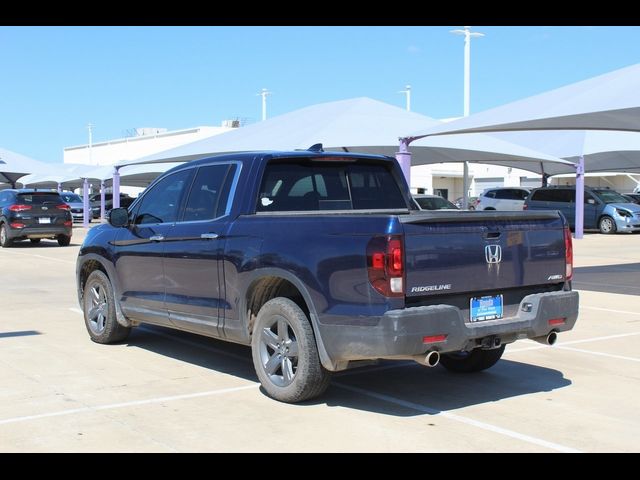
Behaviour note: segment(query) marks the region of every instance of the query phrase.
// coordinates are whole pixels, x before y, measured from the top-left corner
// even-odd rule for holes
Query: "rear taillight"
[[[14,204],[16,205],[11,205],[9,208],[9,210],[15,212],[19,212],[33,209],[31,205]]]
[[[387,297],[404,296],[404,258],[402,237],[397,235],[373,237],[367,247],[367,264],[369,281],[376,291]]]
[[[61,205],[57,205],[56,208],[62,210],[70,211],[70,206],[66,204],[59,204]]]
[[[72,225],[72,221],[64,221],[63,224],[66,227],[71,227]]]
[[[10,223],[10,227],[18,229],[25,228],[25,224],[24,223],[14,222],[15,223]]]
[[[565,280],[571,280],[573,273],[573,255],[572,238],[571,233],[568,227],[564,229],[565,247],[566,270],[565,275]]]
[[[523,210],[528,210],[528,206],[527,204],[523,204]]]

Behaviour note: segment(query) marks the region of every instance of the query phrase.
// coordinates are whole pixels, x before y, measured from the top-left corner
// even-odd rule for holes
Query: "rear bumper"
[[[501,319],[474,323],[467,322],[459,308],[448,305],[439,305],[416,307],[389,311],[379,319],[378,325],[372,326],[330,325],[324,324],[318,325],[324,346],[333,361],[345,361],[384,358],[405,358],[424,354],[429,351],[436,350],[441,353],[469,350],[482,346],[483,340],[489,337],[498,337],[500,344],[511,343],[519,339],[542,337],[553,331],[558,332],[571,330],[577,320],[579,295],[572,290],[528,295],[522,299],[516,316]],[[425,336],[447,335],[443,342],[427,344],[422,343]],[[549,319],[565,318],[564,323],[557,325],[549,325]],[[523,311],[523,304],[531,304],[531,311],[527,312]]]
[[[16,229],[12,228],[7,230],[8,237],[11,239],[38,238],[46,238],[55,237],[58,235],[72,236],[72,227],[58,226],[54,225],[43,227],[42,226],[34,227],[28,227],[21,229]]]

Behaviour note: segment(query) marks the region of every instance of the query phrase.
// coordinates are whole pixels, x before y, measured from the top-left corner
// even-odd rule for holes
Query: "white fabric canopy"
[[[608,172],[617,171],[621,173],[635,173],[640,172],[640,133],[621,131],[572,130],[554,131],[525,131],[493,133],[489,136],[539,150],[548,154],[563,158],[574,163],[578,162],[580,156],[584,156],[585,172]],[[558,164],[546,164],[545,172],[552,175],[559,173],[565,173]]]
[[[3,148],[0,148],[0,182],[10,183],[14,183],[20,178],[27,174],[40,172],[41,173],[51,172],[51,166],[47,164]]]
[[[571,129],[640,131],[640,64],[635,64],[624,68],[488,110],[442,125],[420,130],[406,131],[405,136],[413,138],[419,138],[426,135],[445,134],[469,132],[485,132],[515,130],[560,129]]]
[[[169,161],[188,161],[216,154],[261,150],[284,150],[307,149],[313,144],[322,143],[325,150],[341,151],[345,150],[394,156],[398,150],[398,139],[402,134],[420,127],[424,128],[441,124],[437,120],[365,97],[319,104],[304,108],[228,132],[138,159],[120,163],[124,165]],[[460,136],[425,140],[412,145],[412,165],[460,161],[470,161],[486,163],[495,163],[540,172],[540,162],[554,162],[565,165],[565,172],[573,171],[572,164],[560,160],[555,157],[484,135]]]

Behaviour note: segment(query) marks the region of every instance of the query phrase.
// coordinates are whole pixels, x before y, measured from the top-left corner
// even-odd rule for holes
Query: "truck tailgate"
[[[565,282],[565,251],[563,218],[556,212],[487,212],[483,211],[459,212],[443,212],[433,211],[400,216],[405,235],[406,297],[428,296],[469,292],[496,291],[509,288]]]

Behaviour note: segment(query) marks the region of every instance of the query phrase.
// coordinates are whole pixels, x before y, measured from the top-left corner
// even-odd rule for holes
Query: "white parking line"
[[[608,284],[599,282],[577,281],[572,282],[577,286],[582,285],[590,285],[610,287],[614,287],[621,288],[619,287],[635,289],[640,289],[640,287],[639,287],[635,285],[615,284]],[[575,290],[581,291],[580,287]]]
[[[633,333],[619,334],[600,337],[595,337],[586,339],[563,342],[562,345],[556,345],[550,348],[562,348],[567,345],[571,345],[596,341],[606,340],[640,335],[640,332],[631,332]],[[506,353],[516,353],[535,350],[546,348],[550,347],[546,345],[539,345],[538,346],[528,347],[526,348],[512,349],[504,352]]]
[[[640,359],[638,358],[629,357],[612,354],[605,353],[601,352],[597,352],[581,349],[574,348],[570,347],[560,346],[558,348],[560,349],[584,353],[591,355],[601,356],[606,357],[618,359],[631,361],[640,362]]]
[[[565,453],[583,453],[576,449],[552,442],[486,423],[448,412],[444,412],[419,404],[407,401],[387,395],[374,392],[363,389],[334,382],[334,385],[349,391],[401,406],[409,409],[435,416],[440,416],[455,421],[520,440],[529,443]]]
[[[581,305],[580,308],[583,309],[588,309],[601,311],[617,313],[632,315],[640,315],[640,312],[636,311],[629,311],[617,310],[599,307],[587,306]]]
[[[8,254],[9,255],[20,255],[32,257],[35,257],[59,262],[71,264],[76,264],[75,260],[73,261],[65,260],[53,257],[49,257],[41,255],[29,253],[22,252],[18,252],[14,250],[13,250],[9,252],[3,252]]]
[[[124,402],[97,406],[92,406],[34,415],[18,417],[0,420],[0,425],[9,424],[60,416],[70,415],[78,413],[93,412],[151,404],[209,396],[220,395],[259,387],[258,383],[237,387],[180,395],[162,397],[128,402]]]

